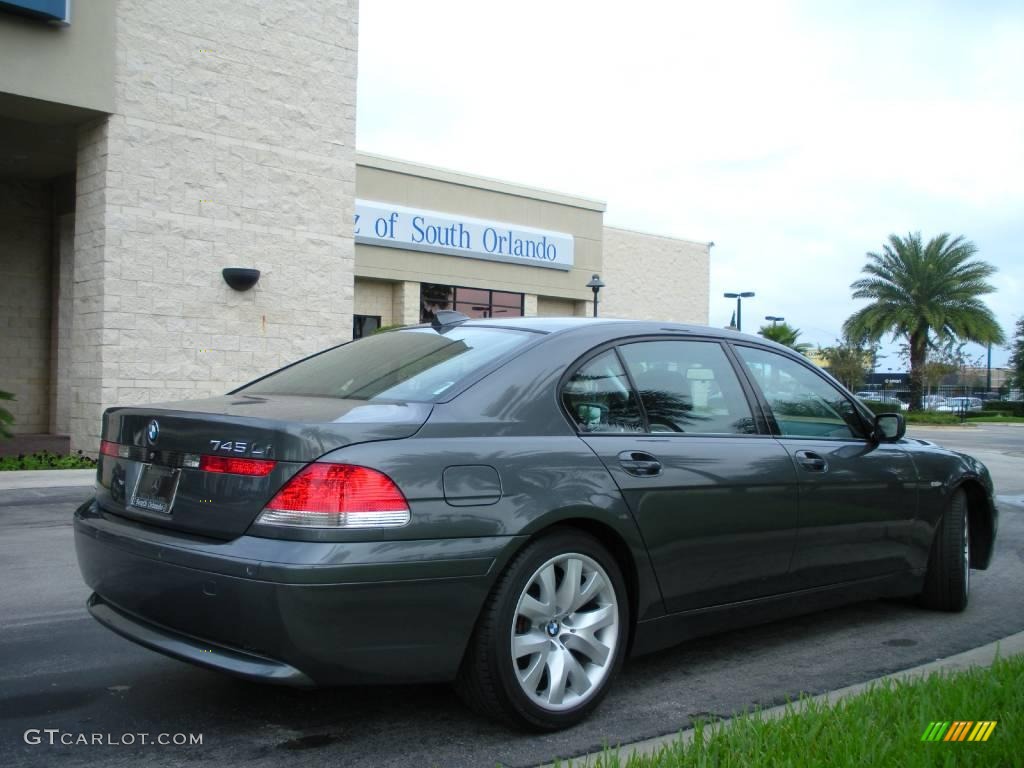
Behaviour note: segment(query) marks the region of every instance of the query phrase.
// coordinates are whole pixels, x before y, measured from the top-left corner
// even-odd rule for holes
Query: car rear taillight
[[[127,458],[130,454],[130,446],[119,444],[111,441],[101,440],[100,449],[100,454],[117,458]]]
[[[341,464],[311,463],[292,478],[268,503],[255,522],[269,525],[339,529],[400,527],[410,521],[410,509],[403,494],[390,478],[380,472],[365,467]]]
[[[233,474],[261,477],[268,475],[275,468],[276,462],[272,460],[268,460],[228,457],[205,455],[199,457],[198,469],[205,472]]]

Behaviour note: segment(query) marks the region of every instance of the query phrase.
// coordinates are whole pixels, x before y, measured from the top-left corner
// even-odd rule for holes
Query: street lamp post
[[[741,303],[743,298],[750,298],[755,296],[754,292],[747,291],[738,293],[730,292],[724,293],[724,297],[729,298],[736,298],[737,302],[736,317],[736,325],[737,331],[742,331]]]
[[[594,295],[593,316],[597,318],[598,312],[598,295],[601,288],[605,287],[605,283],[603,282],[598,274],[593,274],[591,280],[585,285],[592,289]]]
[[[785,318],[781,316],[774,316],[768,315],[770,316],[765,316],[765,320],[771,322],[773,327],[775,327],[777,322],[784,322]]]

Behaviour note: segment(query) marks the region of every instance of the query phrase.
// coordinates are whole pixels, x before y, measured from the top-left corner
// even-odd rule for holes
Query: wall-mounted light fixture
[[[245,291],[250,289],[258,282],[261,273],[258,269],[246,268],[230,267],[222,269],[222,274],[225,281],[232,289],[239,291]]]

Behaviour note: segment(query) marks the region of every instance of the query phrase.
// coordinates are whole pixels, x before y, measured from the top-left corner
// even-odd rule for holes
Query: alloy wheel
[[[567,553],[553,557],[539,567],[527,581],[517,603],[511,633],[511,653],[515,674],[521,688],[533,703],[549,711],[568,710],[583,704],[596,694],[613,668],[620,631],[618,599],[608,574],[593,558],[577,553]]]

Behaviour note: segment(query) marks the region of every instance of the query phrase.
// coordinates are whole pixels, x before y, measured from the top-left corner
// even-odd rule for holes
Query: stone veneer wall
[[[709,269],[710,250],[708,244],[642,233],[605,226],[601,279],[607,284],[598,297],[600,316],[688,323],[706,325],[708,321],[710,280]]]
[[[16,433],[46,433],[49,428],[49,350],[50,346],[51,196],[49,183],[27,181],[2,181],[0,185],[0,390],[11,392],[17,399],[2,405],[16,417],[11,430]]]
[[[357,278],[354,284],[354,314],[380,316],[382,327],[393,324],[394,298],[394,287],[395,283],[383,281],[361,279]]]
[[[75,243],[71,426],[72,447],[96,451],[103,408],[219,394],[280,365],[351,337],[353,293],[354,144],[358,8],[356,0],[323,2],[240,0],[235,2],[121,0],[116,11],[115,114],[81,128],[79,139]],[[243,294],[230,290],[219,275],[225,266],[257,267],[263,274],[257,287]]]

